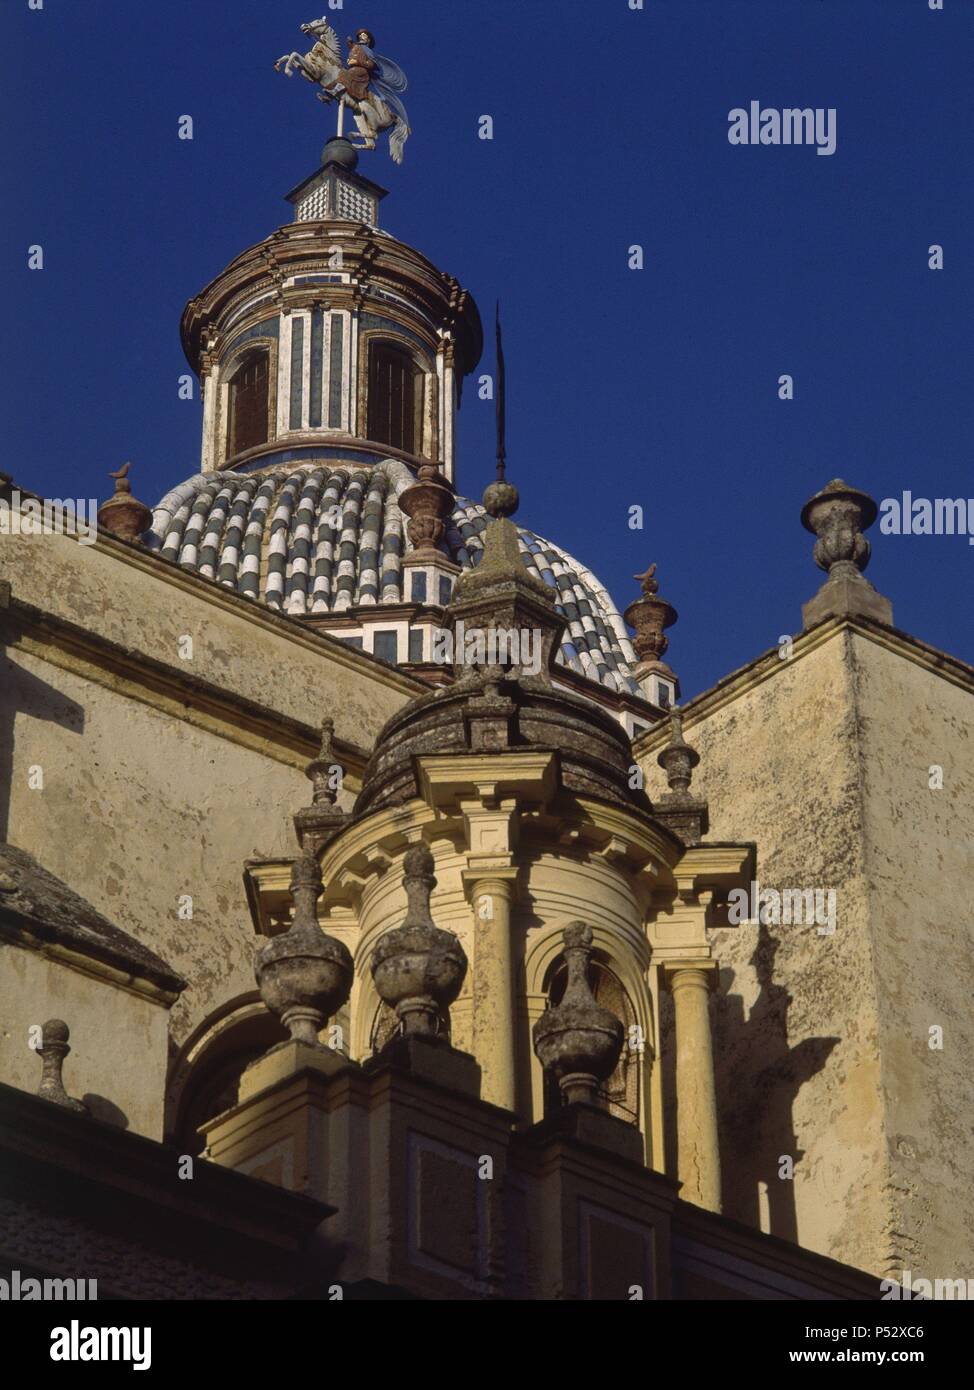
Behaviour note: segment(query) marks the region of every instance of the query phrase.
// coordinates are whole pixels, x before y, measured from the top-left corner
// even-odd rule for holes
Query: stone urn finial
[[[583,922],[574,922],[565,928],[563,935],[568,978],[561,1003],[547,1010],[536,1022],[533,1029],[534,1049],[545,1070],[556,1079],[566,1103],[600,1104],[598,1085],[609,1077],[616,1066],[624,1040],[624,1025],[617,1017],[597,1003],[588,982],[593,936],[591,928]]]
[[[317,858],[305,853],[294,862],[290,886],[294,910],[291,927],[262,946],[255,957],[255,973],[262,999],[268,1010],[279,1017],[294,1041],[318,1046],[318,1032],[348,999],[353,978],[353,961],[343,942],[321,930],[317,922],[316,903],[322,892],[322,877]]]
[[[455,933],[435,927],[430,910],[430,894],[437,881],[433,875],[434,859],[428,847],[423,844],[411,847],[405,854],[403,883],[406,891],[408,906],[402,926],[386,932],[379,940],[373,953],[371,968],[377,991],[382,999],[395,1010],[406,1036],[436,1037],[441,1017],[458,996],[466,974],[467,957]]]
[[[682,715],[675,711],[670,714],[670,739],[658,755],[657,761],[666,774],[670,791],[674,793],[687,793],[690,787],[693,770],[700,761],[700,753],[685,741],[683,734]]]
[[[41,1097],[65,1108],[80,1113],[88,1113],[87,1107],[83,1103],[68,1096],[63,1085],[62,1072],[64,1060],[70,1051],[68,1025],[60,1019],[51,1019],[42,1025],[42,1043],[38,1050],[43,1066],[42,1077],[37,1093]]]
[[[119,469],[108,474],[115,482],[115,492],[99,509],[97,516],[99,525],[124,540],[135,542],[139,540],[152,522],[152,510],[133,496],[128,476],[131,463],[126,463]]]
[[[806,502],[801,513],[802,526],[817,536],[813,553],[816,564],[829,576],[821,589],[803,608],[803,620],[806,628],[830,616],[863,616],[888,624],[892,624],[892,607],[888,600],[876,591],[862,573],[869,563],[871,547],[864,533],[875,521],[878,509],[874,498],[836,477]]]
[[[669,640],[664,634],[664,630],[677,622],[678,614],[674,606],[658,595],[659,583],[655,576],[657,566],[654,562],[644,573],[634,576],[640,583],[641,597],[628,606],[624,615],[625,621],[636,629],[633,641],[633,647],[640,662],[659,664],[669,645]]]
[[[428,462],[420,466],[416,481],[404,489],[398,496],[398,504],[408,518],[406,531],[417,558],[437,556],[445,531],[445,522],[455,506],[455,493],[435,464]]]
[[[831,576],[844,573],[850,575],[864,570],[868,565],[871,553],[870,543],[863,533],[875,521],[878,509],[872,497],[836,478],[806,503],[801,512],[802,524],[817,537],[813,553],[816,564]]]

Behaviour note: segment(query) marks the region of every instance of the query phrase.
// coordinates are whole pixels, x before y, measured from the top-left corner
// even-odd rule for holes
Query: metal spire
[[[505,365],[503,351],[499,298],[496,303],[495,329],[496,333],[496,421],[497,443],[497,481],[505,481],[506,453],[506,388]]]

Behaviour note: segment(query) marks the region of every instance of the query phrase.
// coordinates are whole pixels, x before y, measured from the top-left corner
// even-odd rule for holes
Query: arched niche
[[[593,923],[593,982],[597,1000],[622,1019],[626,1032],[622,1057],[606,1088],[611,1112],[629,1123],[637,1124],[644,1136],[648,1163],[659,1147],[660,1133],[658,1090],[656,1007],[648,978],[650,954],[647,942],[630,943],[604,925]],[[540,1064],[531,1049],[530,1030],[552,999],[564,962],[563,933],[567,919],[531,931],[526,943],[524,964],[526,1044],[530,1051],[530,1111],[535,1120],[542,1119],[550,1098]]]

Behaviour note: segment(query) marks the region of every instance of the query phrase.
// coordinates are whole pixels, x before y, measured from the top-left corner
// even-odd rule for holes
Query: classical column
[[[678,1165],[678,1177],[683,1185],[681,1197],[716,1213],[721,1209],[720,1178],[717,1114],[709,1007],[709,994],[716,977],[716,964],[712,962],[687,963],[673,962],[666,966],[666,980],[673,994],[675,1015]]]
[[[218,405],[221,377],[219,362],[206,353],[201,377],[201,387],[203,402],[202,447],[201,465],[204,472],[216,470],[220,465],[217,435]]]
[[[511,919],[515,869],[466,875],[474,914],[473,991],[473,1052],[482,1069],[482,1095],[484,1099],[511,1111],[516,1109],[516,1065],[514,991],[514,960]]]

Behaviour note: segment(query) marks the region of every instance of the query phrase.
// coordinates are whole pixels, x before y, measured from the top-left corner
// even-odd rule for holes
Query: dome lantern
[[[438,465],[448,483],[455,472],[455,423],[463,378],[477,366],[484,342],[479,314],[472,297],[454,278],[378,227],[378,208],[387,191],[358,171],[356,149],[342,136],[326,143],[320,167],[288,194],[295,220],[244,252],[187,305],[182,318],[182,341],[188,360],[201,381],[204,406],[201,470],[248,472],[274,463],[318,457],[360,466],[393,457],[416,471],[424,461]]]

